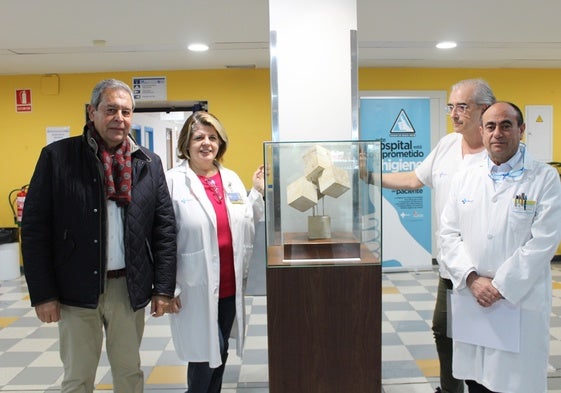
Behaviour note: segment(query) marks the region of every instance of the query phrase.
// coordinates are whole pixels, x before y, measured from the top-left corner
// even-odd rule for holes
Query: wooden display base
[[[346,392],[379,393],[381,388],[381,264],[363,245],[361,252],[365,263],[320,265],[307,266],[282,263],[283,246],[275,246],[268,249],[267,289],[268,350],[269,368],[269,392],[274,393],[299,392],[312,393],[337,393]]]
[[[331,238],[310,240],[305,232],[300,232],[284,233],[284,244],[283,249],[284,253],[283,262],[296,262],[300,261],[309,262],[313,262],[313,260],[325,261],[333,259],[359,262],[361,255],[360,248],[361,244],[352,234],[339,232],[333,233]]]
[[[284,266],[308,264],[329,265],[360,264],[379,264],[380,260],[373,255],[368,249],[366,245],[360,243],[351,233],[343,232],[335,232],[332,238],[326,239],[308,240],[306,232],[290,232],[282,234],[284,243],[281,245],[268,247],[267,252],[267,265],[272,267],[277,266]]]

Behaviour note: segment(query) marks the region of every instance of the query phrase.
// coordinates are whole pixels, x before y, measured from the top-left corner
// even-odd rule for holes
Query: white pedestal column
[[[316,140],[320,141],[352,139],[357,136],[358,122],[357,42],[356,29],[357,22],[356,11],[356,0],[269,0],[272,111],[273,141]]]

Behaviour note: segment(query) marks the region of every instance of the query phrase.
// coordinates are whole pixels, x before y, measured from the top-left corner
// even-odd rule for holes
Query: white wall
[[[160,156],[165,170],[166,168],[167,157],[166,140],[166,128],[171,128],[173,133],[173,137],[172,141],[173,145],[173,162],[177,163],[177,139],[181,128],[185,120],[190,113],[188,112],[175,112],[173,117],[177,120],[165,120],[165,118],[170,116],[165,112],[143,112],[141,113],[134,113],[132,124],[141,126],[141,131],[143,134],[142,145],[148,147],[147,141],[144,138],[144,127],[149,127],[153,128],[154,152]]]

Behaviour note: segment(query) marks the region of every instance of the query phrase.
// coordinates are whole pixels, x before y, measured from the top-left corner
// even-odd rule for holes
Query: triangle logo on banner
[[[399,135],[408,135],[415,134],[415,130],[413,126],[404,109],[401,109],[390,131],[390,134]]]

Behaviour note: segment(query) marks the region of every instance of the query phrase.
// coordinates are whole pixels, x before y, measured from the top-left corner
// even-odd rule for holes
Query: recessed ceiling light
[[[457,47],[457,43],[452,41],[444,41],[436,44],[436,48],[441,49],[451,49]]]
[[[209,49],[208,45],[200,43],[193,43],[195,44],[191,44],[188,46],[188,50],[196,52],[203,52],[208,50]]]

